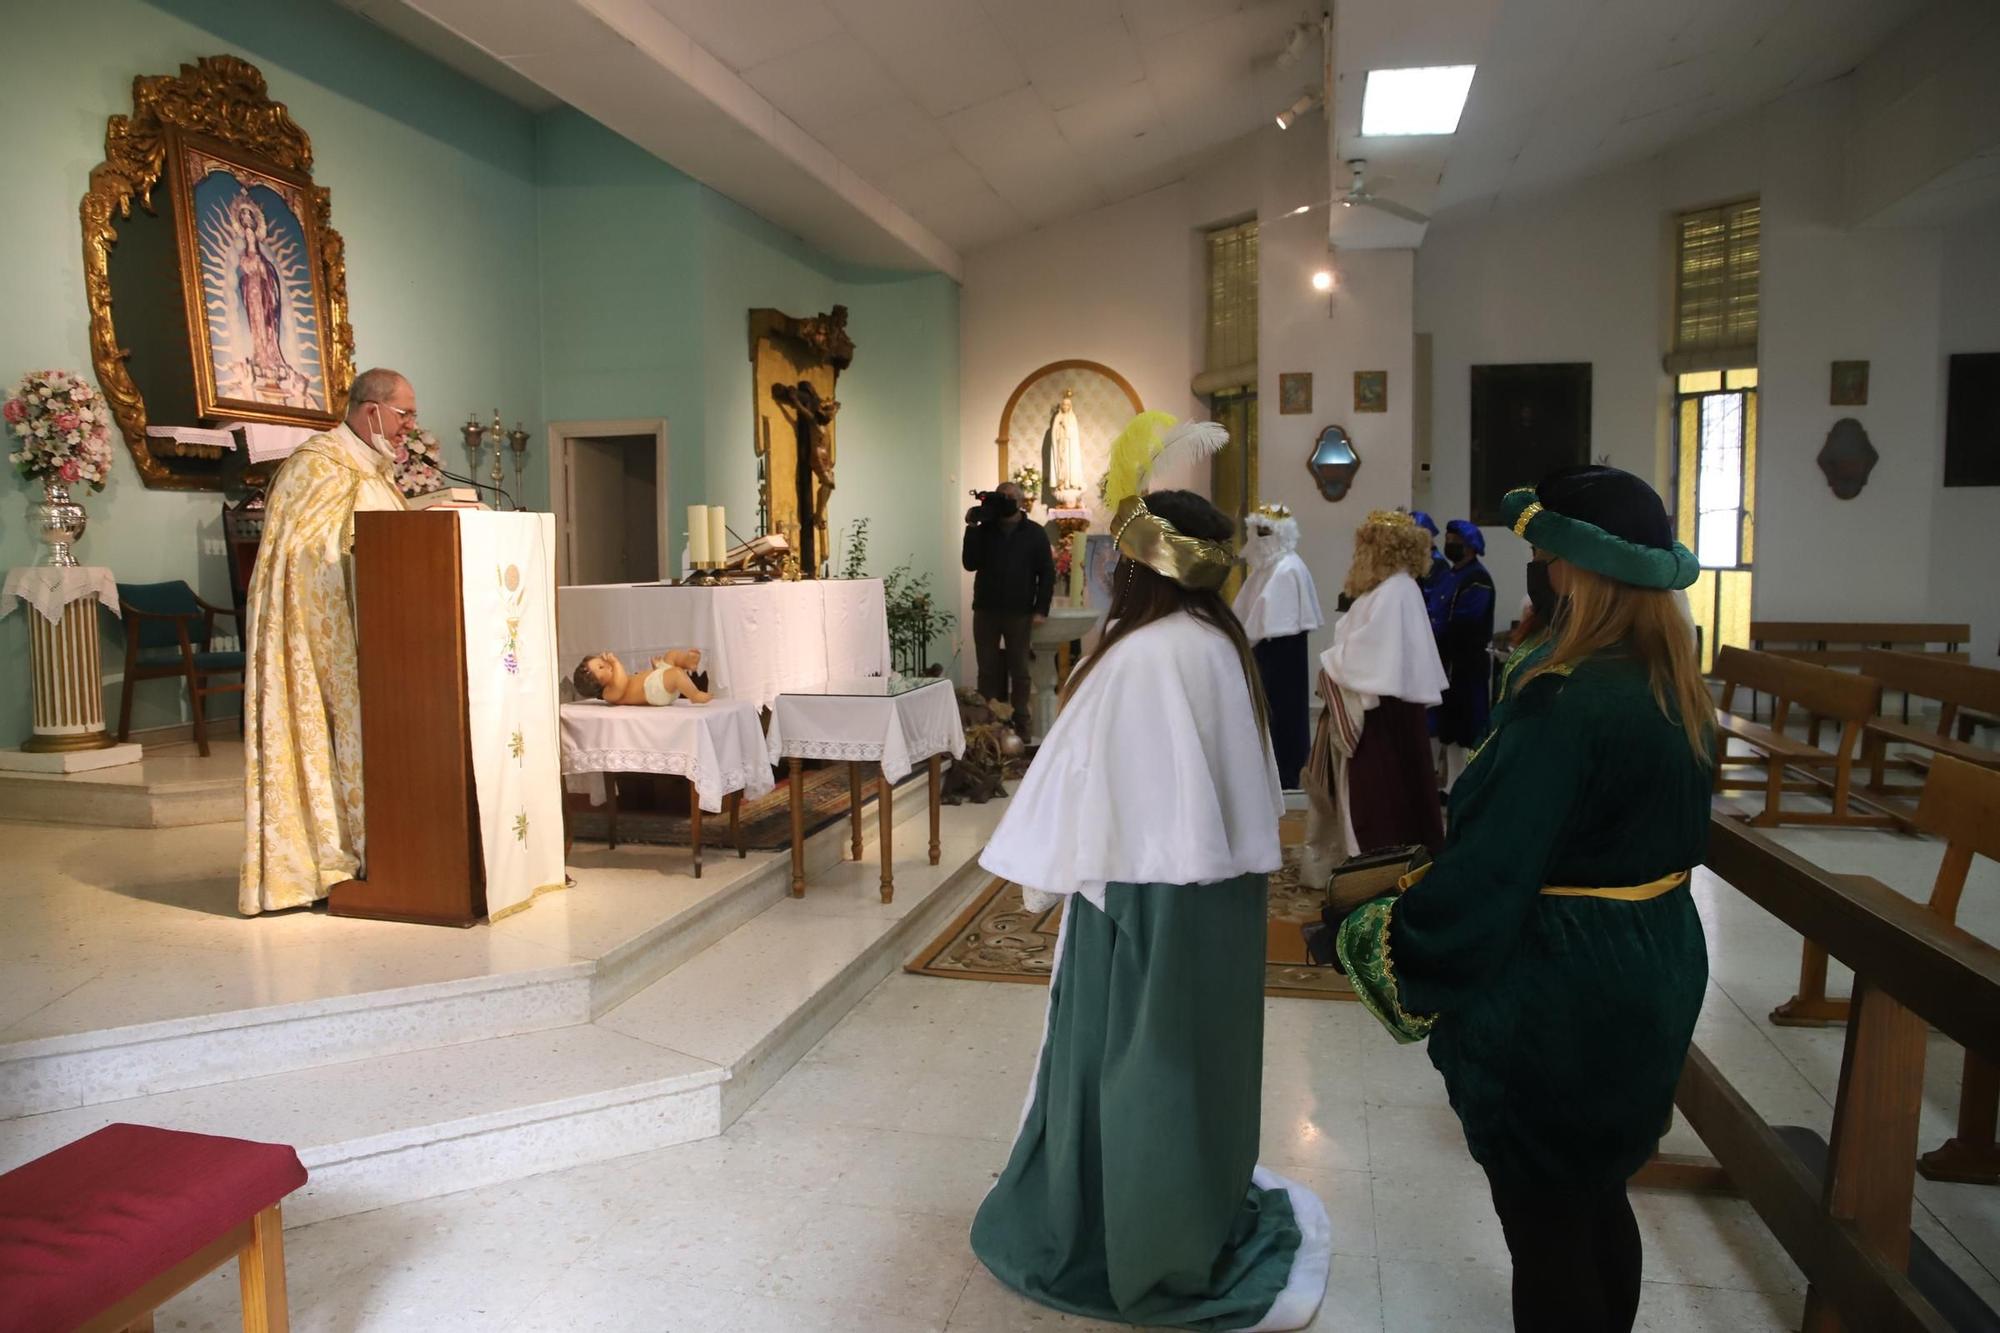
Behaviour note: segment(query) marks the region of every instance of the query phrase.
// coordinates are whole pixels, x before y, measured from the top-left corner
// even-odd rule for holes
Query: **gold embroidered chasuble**
[[[268,492],[265,529],[247,599],[245,703],[245,846],[239,880],[239,910],[246,915],[309,904],[360,871],[365,851],[359,687],[351,583],[352,515],[358,510],[406,509],[389,461],[343,425],[306,441],[282,464]]]

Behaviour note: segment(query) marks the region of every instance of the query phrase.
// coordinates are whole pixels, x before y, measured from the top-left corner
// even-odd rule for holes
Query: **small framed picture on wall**
[[[1870,362],[1865,360],[1833,361],[1831,365],[1829,404],[1837,406],[1864,406],[1868,403]]]
[[[1281,372],[1279,376],[1279,411],[1283,415],[1308,414],[1312,411],[1313,399],[1313,375],[1309,372]]]
[[[1354,390],[1353,407],[1356,412],[1387,412],[1387,372],[1383,370],[1354,371]]]

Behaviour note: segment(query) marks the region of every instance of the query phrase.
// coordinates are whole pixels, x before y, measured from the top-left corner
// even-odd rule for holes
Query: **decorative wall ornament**
[[[1144,405],[1130,382],[1109,366],[1090,360],[1072,359],[1051,362],[1033,371],[1016,386],[1003,408],[996,433],[996,480],[1010,477],[1022,467],[1034,467],[1042,477],[1042,492],[1030,499],[1045,506],[1056,507],[1052,427],[1063,396],[1069,394],[1083,460],[1084,487],[1080,507],[1088,510],[1093,526],[1103,527],[1111,517],[1098,494],[1098,486],[1108,466],[1111,443]],[[967,484],[986,484],[975,476]]]
[[[1311,414],[1313,401],[1313,376],[1311,372],[1284,372],[1279,374],[1279,410],[1281,415]]]
[[[1308,469],[1314,478],[1324,499],[1335,502],[1346,498],[1362,460],[1347,431],[1339,425],[1329,425],[1320,432],[1308,461]]]
[[[108,118],[104,161],[92,170],[80,210],[94,369],[143,481],[151,488],[221,490],[223,449],[215,445],[148,439],[149,392],[161,395],[149,418],[189,426],[201,415],[313,425],[338,421],[353,368],[342,237],[330,225],[330,192],[311,182],[311,142],[283,104],[270,100],[262,72],[235,56],[211,56],[170,75],[135,77],[132,114]],[[223,298],[227,376],[250,369],[242,397],[219,392],[213,352],[217,328],[206,315],[210,294]],[[163,227],[153,195],[163,176],[185,170],[191,226],[183,219],[178,175],[173,183],[176,228]],[[284,319],[298,320],[309,308],[316,322],[310,367]],[[178,268],[183,311],[164,309],[160,269],[170,262]],[[121,293],[132,308],[123,340],[113,314]],[[279,316],[277,331],[243,316],[244,306]],[[220,207],[210,237],[206,209]],[[233,240],[238,271],[227,271]],[[219,248],[203,262],[210,242]]]
[[[1829,404],[1839,406],[1863,406],[1868,403],[1870,362],[1865,360],[1831,362]]]
[[[1383,370],[1354,372],[1354,411],[1359,412],[1387,412],[1387,372]]]
[[[1837,421],[1831,429],[1816,460],[1834,494],[1842,500],[1853,499],[1861,493],[1880,457],[1859,421],[1848,416]]]

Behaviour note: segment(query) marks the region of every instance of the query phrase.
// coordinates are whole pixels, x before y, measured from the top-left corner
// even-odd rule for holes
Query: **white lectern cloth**
[[[557,683],[563,670],[557,660],[554,612],[554,516],[550,513],[463,513],[458,524],[471,746],[485,870],[488,917],[494,920],[565,881]]]

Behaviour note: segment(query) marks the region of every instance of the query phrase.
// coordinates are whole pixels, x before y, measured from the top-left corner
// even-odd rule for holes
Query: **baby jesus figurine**
[[[702,658],[699,649],[670,650],[651,659],[651,669],[635,675],[629,671],[614,653],[606,651],[586,656],[575,670],[572,681],[580,698],[598,698],[613,705],[668,706],[681,697],[698,704],[709,702],[712,697],[705,689],[706,678],[695,679]]]

